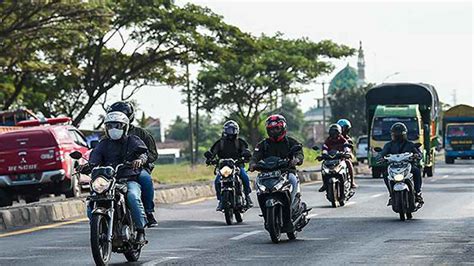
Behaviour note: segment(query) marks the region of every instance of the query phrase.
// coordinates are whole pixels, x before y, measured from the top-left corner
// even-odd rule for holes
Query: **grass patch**
[[[156,166],[152,174],[153,180],[160,182],[158,183],[173,184],[188,183],[214,180],[215,177],[213,172],[214,168],[213,166],[206,167],[206,165],[200,164],[201,165],[196,165],[194,169],[192,169],[189,163],[183,163],[181,164],[174,164],[156,165]]]

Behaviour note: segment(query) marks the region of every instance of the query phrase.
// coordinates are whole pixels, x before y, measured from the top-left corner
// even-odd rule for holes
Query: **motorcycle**
[[[327,153],[317,157],[317,160],[322,161],[321,170],[322,176],[327,186],[326,193],[326,197],[331,203],[332,207],[336,208],[339,206],[344,206],[349,199],[352,198],[355,192],[351,187],[349,172],[346,160],[351,158],[351,155],[347,153],[333,150]],[[320,150],[316,145],[312,148],[315,150]]]
[[[392,210],[397,213],[398,213],[401,221],[409,220],[413,218],[413,212],[415,212],[422,207],[422,204],[415,202],[415,195],[413,175],[411,172],[412,162],[416,159],[413,153],[409,152],[398,154],[392,154],[384,156],[379,163],[386,162],[388,165],[386,173],[392,197]],[[383,151],[379,146],[374,149],[377,153]]]
[[[245,200],[242,181],[240,177],[240,165],[245,162],[250,158],[250,151],[245,150],[242,155],[242,159],[235,160],[230,158],[217,160],[218,159],[211,160],[213,154],[208,151],[204,154],[208,160],[208,165],[214,165],[220,176],[221,190],[221,199],[223,207],[223,211],[227,225],[232,225],[234,222],[234,216],[237,223],[241,223],[243,220],[243,215],[248,209]]]
[[[89,202],[92,212],[90,223],[90,239],[92,255],[96,265],[107,265],[111,257],[111,252],[123,253],[128,262],[137,262],[141,254],[141,250],[144,245],[135,241],[137,232],[128,206],[126,201],[127,195],[127,179],[119,177],[117,174],[122,167],[130,167],[130,162],[117,165],[114,170],[112,166],[100,167],[96,167],[91,170],[91,195],[87,199]],[[75,151],[69,155],[74,159],[79,160],[82,156],[81,152]]]
[[[291,193],[294,189],[288,179],[288,174],[290,170],[290,161],[293,157],[294,153],[302,149],[302,146],[294,146],[291,150],[287,158],[283,159],[275,156],[269,157],[257,163],[255,170],[260,172],[256,179],[258,201],[264,218],[265,225],[265,229],[269,232],[272,242],[279,243],[282,233],[286,233],[288,238],[292,240],[296,239],[298,233],[308,224],[309,220],[306,216],[311,209],[308,209],[305,203],[301,201],[299,192],[291,204]]]

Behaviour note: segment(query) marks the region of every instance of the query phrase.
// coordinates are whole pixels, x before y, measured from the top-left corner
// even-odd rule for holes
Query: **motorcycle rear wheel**
[[[410,220],[414,217],[413,216],[411,212],[407,212],[409,213],[406,213],[406,217],[409,221]]]
[[[272,207],[267,209],[267,228],[273,243],[279,243],[281,236],[281,228],[279,222],[280,219],[279,214],[277,207]]]
[[[287,235],[288,239],[293,240],[295,240],[297,237],[297,232],[295,231],[291,232],[288,232]]]
[[[107,265],[110,259],[112,251],[112,243],[107,241],[107,235],[108,229],[110,225],[108,220],[105,216],[96,214],[92,216],[90,227],[90,231],[91,235],[90,234],[91,249],[94,261],[95,261],[96,265]]]
[[[141,252],[141,246],[140,248],[131,250],[124,253],[124,255],[128,262],[135,262],[139,260]]]
[[[235,218],[237,223],[242,223],[243,221],[243,214],[238,211],[236,211],[234,212]]]

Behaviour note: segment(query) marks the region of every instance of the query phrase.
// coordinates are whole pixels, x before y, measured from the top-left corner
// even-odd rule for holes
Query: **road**
[[[440,163],[434,178],[424,178],[425,206],[414,215],[414,220],[401,222],[386,204],[387,193],[382,180],[363,176],[357,177],[360,187],[350,203],[342,208],[332,209],[322,193],[317,193],[319,182],[302,186],[303,198],[313,209],[311,213],[312,220],[295,242],[284,240],[281,244],[273,244],[264,228],[258,207],[247,212],[241,225],[225,226],[223,215],[214,211],[216,202],[210,199],[158,207],[159,227],[147,230],[147,236],[150,242],[143,250],[139,265],[172,264],[259,264],[324,265],[354,263],[359,264],[474,264],[474,162],[466,161],[447,166]],[[38,231],[0,238],[0,265],[93,265],[89,246],[88,223],[80,222]],[[110,265],[122,265],[126,260],[121,254],[114,254]]]

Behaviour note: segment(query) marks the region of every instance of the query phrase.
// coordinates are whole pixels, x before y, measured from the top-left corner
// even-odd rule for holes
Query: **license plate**
[[[18,174],[20,175],[16,175],[16,181],[29,181],[34,179],[35,177],[35,175],[33,174]]]
[[[258,176],[263,179],[268,178],[275,178],[280,176],[281,174],[281,172],[279,171],[271,171],[273,172],[268,172],[262,173]]]

